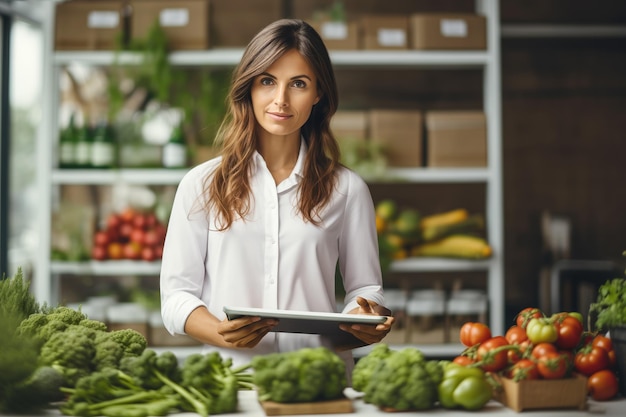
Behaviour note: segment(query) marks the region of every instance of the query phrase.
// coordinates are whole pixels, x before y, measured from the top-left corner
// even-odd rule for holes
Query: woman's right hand
[[[231,347],[240,348],[254,348],[270,330],[279,323],[277,319],[262,319],[259,317],[243,317],[231,320],[225,319],[217,325],[217,333],[222,336],[225,343]]]

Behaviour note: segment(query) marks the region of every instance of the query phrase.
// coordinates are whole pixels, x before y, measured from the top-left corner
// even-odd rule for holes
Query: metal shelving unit
[[[364,67],[386,69],[404,68],[425,69],[453,69],[478,68],[483,70],[483,94],[484,110],[487,115],[487,146],[488,162],[485,168],[443,169],[439,168],[389,169],[388,177],[374,181],[403,181],[419,183],[484,183],[486,187],[486,212],[488,239],[494,253],[491,259],[480,261],[425,259],[412,259],[395,262],[391,269],[400,272],[486,271],[488,276],[487,289],[489,298],[490,326],[494,334],[503,334],[504,327],[503,223],[501,141],[501,95],[499,2],[491,0],[476,0],[476,11],[487,16],[487,49],[483,51],[331,51],[331,59],[336,68]],[[68,184],[86,184],[105,185],[121,181],[146,184],[177,184],[185,170],[55,170],[53,158],[56,135],[49,132],[57,132],[58,78],[60,67],[76,62],[87,65],[102,66],[109,65],[115,57],[114,52],[53,52],[52,36],[48,36],[45,51],[45,61],[51,70],[47,72],[47,90],[44,98],[43,135],[38,157],[42,169],[39,179],[42,192],[39,216],[42,243],[35,272],[35,290],[37,298],[43,301],[54,302],[54,276],[61,273],[76,274],[112,275],[126,273],[151,275],[158,274],[159,263],[117,262],[91,262],[75,264],[51,262],[49,256],[50,222],[52,187]],[[213,49],[205,51],[179,51],[171,54],[171,62],[183,66],[229,67],[236,65],[242,54],[242,49]],[[50,20],[44,30],[53,34],[54,5],[48,5]],[[131,53],[118,56],[121,62],[133,63],[136,59]],[[448,350],[458,353],[458,345],[447,345]],[[442,347],[438,345],[436,352],[442,352]]]

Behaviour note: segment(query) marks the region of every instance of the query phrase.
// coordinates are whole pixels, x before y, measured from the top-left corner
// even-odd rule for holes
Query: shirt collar
[[[304,176],[303,172],[308,146],[306,142],[301,135],[300,143],[300,147],[298,157],[296,163],[292,172],[292,175],[296,175],[301,178]],[[253,172],[257,172],[260,166],[265,166],[265,162],[263,158],[259,152],[255,149],[252,164],[252,168]]]

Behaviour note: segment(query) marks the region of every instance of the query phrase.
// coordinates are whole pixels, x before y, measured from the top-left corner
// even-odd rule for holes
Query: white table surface
[[[354,399],[354,413],[334,414],[323,414],[324,417],[345,417],[350,414],[359,416],[388,417],[439,415],[453,417],[466,417],[478,414],[487,414],[494,417],[504,416],[533,417],[578,417],[594,415],[601,416],[626,416],[626,399],[620,396],[610,401],[598,402],[588,399],[588,410],[528,410],[518,413],[495,401],[491,401],[480,411],[474,412],[459,410],[450,410],[439,408],[424,411],[396,412],[391,413],[378,410],[374,405],[364,403],[361,399]],[[265,417],[265,413],[258,402],[255,391],[240,391],[239,398],[239,409],[236,413],[222,414],[218,416],[231,417],[236,416]],[[178,413],[169,415],[169,417],[198,417],[196,413]],[[51,410],[41,416],[61,416],[58,410]],[[10,417],[41,417],[19,415]],[[322,416],[320,413],[313,416]]]

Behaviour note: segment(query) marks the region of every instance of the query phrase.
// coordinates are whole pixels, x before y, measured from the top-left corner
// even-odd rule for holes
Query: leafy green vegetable
[[[388,345],[382,343],[374,346],[368,354],[357,361],[352,372],[352,388],[358,391],[364,392],[366,387],[369,382],[374,371],[380,362],[392,354],[392,352]]]
[[[607,281],[599,287],[596,302],[590,305],[590,312],[596,312],[597,314],[595,325],[597,329],[607,330],[611,327],[626,325],[626,278],[615,278]]]

